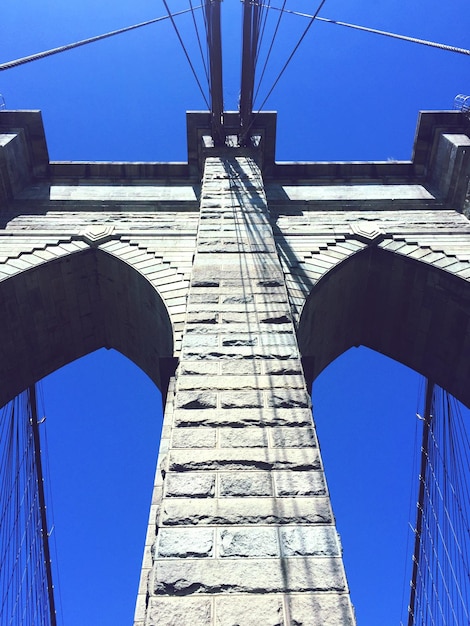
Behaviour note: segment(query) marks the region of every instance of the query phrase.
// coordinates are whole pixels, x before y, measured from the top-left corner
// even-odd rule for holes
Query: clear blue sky
[[[159,434],[159,402],[157,390],[133,364],[103,350],[51,375],[44,384],[63,615],[65,626],[130,624],[132,618]],[[314,409],[338,526],[342,537],[346,567],[359,626],[396,625],[400,623],[403,587],[409,593],[403,570],[410,563],[411,547],[406,545],[419,378],[401,366],[361,348],[342,357],[320,376],[314,387]],[[418,110],[451,108],[456,93],[470,93],[470,58],[316,22],[265,108],[278,111],[278,160],[378,160],[410,158]],[[0,88],[9,109],[42,109],[51,158],[55,160],[185,160],[185,110],[206,108],[168,21],[0,74]],[[90,0],[22,0],[3,0],[0,27],[0,62],[163,15],[164,7],[154,0],[102,3]],[[413,3],[329,0],[321,11],[322,16],[469,48],[470,4],[465,0],[448,3],[428,0]],[[226,109],[236,108],[239,87],[240,1],[223,1]],[[285,16],[264,94],[306,22],[299,17]],[[193,58],[197,51],[189,17],[178,18]],[[298,0],[287,5],[299,11],[313,12],[315,3]],[[187,6],[171,1],[172,11]]]

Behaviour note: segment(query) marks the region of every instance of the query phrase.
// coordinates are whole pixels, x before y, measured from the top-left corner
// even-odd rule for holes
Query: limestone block
[[[167,497],[183,497],[202,498],[213,497],[215,490],[215,474],[205,473],[193,473],[177,474],[170,472],[166,475],[165,482],[166,487],[165,492]]]
[[[300,408],[304,407],[306,408],[310,406],[310,399],[306,391],[284,390],[279,390],[277,389],[267,396],[267,404],[269,407],[282,408]]]
[[[221,448],[240,447],[267,447],[268,443],[268,438],[266,430],[258,427],[246,427],[244,428],[224,428],[219,430],[219,444]]]
[[[210,598],[201,597],[197,598],[167,597],[152,597],[149,602],[147,626],[209,626],[212,622],[212,602]]]
[[[179,373],[181,375],[189,375],[200,376],[204,375],[205,377],[210,376],[214,376],[218,374],[219,365],[214,362],[202,362],[198,361],[190,362],[186,361],[180,364]]]
[[[305,591],[346,591],[341,560],[336,558],[318,557],[305,557],[300,564],[298,559],[285,559],[281,562],[277,559],[238,559],[210,560],[206,559],[182,560],[161,559],[156,565],[154,588],[154,594],[184,595],[190,592],[194,594],[199,593],[283,593]]]
[[[221,407],[225,409],[248,408],[259,408],[263,406],[263,396],[262,392],[256,391],[234,391],[227,393],[221,393]]]
[[[205,311],[201,312],[194,311],[188,312],[187,319],[187,324],[206,324],[208,325],[213,324],[217,324],[219,317],[218,313],[211,311]]]
[[[215,426],[238,427],[251,425],[268,426],[300,426],[312,424],[312,414],[309,408],[302,409],[296,408],[259,408],[257,409],[208,409],[176,410],[174,414],[174,418],[176,426],[197,426],[201,425],[210,426]]]
[[[207,557],[212,556],[214,540],[212,529],[204,528],[164,528],[159,531],[157,542],[157,557],[179,558],[202,557]]]
[[[185,348],[210,348],[218,346],[218,335],[194,334],[190,334],[185,334],[183,340],[183,344]]]
[[[219,287],[220,281],[216,279],[212,279],[202,276],[197,276],[193,274],[191,284],[192,287],[211,288]]]
[[[191,303],[207,303],[217,304],[219,301],[219,295],[216,291],[215,293],[210,291],[209,292],[205,290],[203,293],[197,293],[191,292],[190,299]]]
[[[220,469],[241,470],[245,469],[258,470],[289,469],[298,471],[320,469],[321,465],[318,450],[314,449],[292,449],[226,448],[224,449],[202,449],[196,450],[174,449],[169,452],[169,470],[183,472],[201,470]]]
[[[246,361],[241,361],[231,362],[223,361],[221,364],[221,374],[224,375],[231,374],[235,376],[248,375],[257,375],[261,374],[262,369],[262,365],[260,361],[248,360]]]
[[[274,312],[261,314],[259,317],[259,322],[262,324],[270,324],[278,326],[291,323],[290,313],[284,312],[282,311],[275,313]]]
[[[270,430],[271,439],[274,447],[315,447],[317,444],[313,429],[313,428],[306,427],[300,428],[295,427],[293,428],[274,428]]]
[[[214,332],[218,332],[222,331],[224,334],[231,333],[238,335],[245,333],[250,326],[250,322],[231,322],[229,323],[223,322],[223,326],[214,326],[210,329]],[[292,333],[292,326],[291,322],[280,322],[273,327],[265,325],[259,326],[260,323],[257,319],[251,322],[251,327],[254,329],[253,332],[264,331],[270,331],[282,334],[287,334]]]
[[[301,365],[299,360],[276,361],[270,360],[264,360],[264,373],[268,375],[287,376],[292,376],[299,375],[303,378],[303,373]],[[300,381],[298,384],[300,385]]]
[[[271,595],[255,596],[250,596],[249,600],[242,596],[238,595],[234,596],[217,597],[215,602],[216,610],[216,626],[285,626],[282,596]]]
[[[304,390],[305,386],[305,382],[303,376],[297,376],[287,375],[274,377],[265,375],[237,375],[232,371],[232,375],[208,376],[206,372],[204,375],[192,375],[180,376],[178,380],[178,390],[201,390],[205,389],[210,390],[233,390],[230,397],[235,397],[235,391],[271,389],[278,387],[288,389],[299,389]],[[248,371],[253,369],[253,364],[249,362],[247,363],[242,363]],[[258,369],[262,365],[258,362]],[[229,364],[233,368],[235,364]],[[205,369],[201,365],[201,369]]]
[[[277,528],[224,528],[217,531],[217,549],[219,557],[260,557],[262,558],[279,556],[279,544]]]
[[[182,409],[203,409],[216,408],[217,404],[217,395],[214,393],[209,393],[193,391],[182,391],[177,393],[176,400],[176,407]]]
[[[299,357],[297,346],[275,346],[269,347],[249,346],[231,346],[229,347],[221,347],[216,350],[214,349],[210,350],[206,348],[185,348],[182,355],[183,360],[220,360],[225,359],[229,360],[246,359],[294,359]]]
[[[329,502],[326,497],[306,498],[297,499],[293,498],[237,498],[206,499],[166,499],[162,509],[161,522],[164,526],[255,524],[331,524],[332,518]]]
[[[261,346],[297,346],[297,341],[295,335],[292,333],[283,333],[277,332],[271,331],[273,332],[264,332],[259,334]]]
[[[245,325],[245,329],[249,325],[258,323],[258,317],[256,311],[250,312],[225,312],[221,314],[220,319],[221,324],[241,324]]]
[[[241,336],[231,335],[227,337],[222,337],[222,346],[256,346],[259,344],[259,340],[257,336],[249,335],[246,334]]]
[[[254,295],[237,294],[235,295],[226,296],[222,297],[222,304],[241,304],[254,303]]]
[[[273,472],[274,483],[277,495],[281,497],[286,496],[315,496],[326,495],[327,492],[324,478],[322,471],[317,471],[291,472]]]
[[[172,442],[172,448],[211,448],[216,446],[216,430],[212,428],[179,428],[173,429]]]
[[[344,594],[340,595],[334,594],[307,594],[297,595],[293,594],[286,600],[287,604],[287,613],[290,617],[292,626],[355,626],[356,622],[351,608],[349,595]]]
[[[219,474],[219,495],[223,497],[272,496],[273,492],[272,482],[270,473],[266,472],[236,472],[235,475],[231,473],[223,473]]]
[[[283,556],[289,557],[296,556],[341,556],[341,550],[335,527],[329,526],[298,526],[296,527],[288,527],[280,529],[280,539],[282,552]]]

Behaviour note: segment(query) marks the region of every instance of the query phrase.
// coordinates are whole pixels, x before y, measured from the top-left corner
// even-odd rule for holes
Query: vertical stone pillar
[[[355,624],[341,558],[341,549],[325,484],[322,464],[312,422],[310,401],[302,371],[283,275],[275,247],[260,170],[250,157],[208,158],[205,165],[197,249],[194,261],[181,358],[175,380],[170,387],[141,590],[136,616],[138,626],[256,626],[351,626]]]

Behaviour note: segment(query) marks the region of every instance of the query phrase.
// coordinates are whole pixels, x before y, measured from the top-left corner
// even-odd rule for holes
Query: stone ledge
[[[169,451],[168,471],[177,471],[182,472],[202,470],[216,470],[220,469],[231,470],[292,470],[296,471],[317,470],[321,468],[321,463],[318,449],[306,448],[277,448],[273,449],[263,448],[226,448],[222,449],[201,449],[197,450],[175,449]]]
[[[205,593],[211,594],[226,593],[282,593],[306,591],[330,591],[343,592],[347,591],[341,560],[333,557],[306,557],[300,566],[298,559],[284,559],[280,561],[275,559],[251,560],[242,559],[232,560],[195,560],[174,561],[169,559],[157,562],[155,575],[154,590],[155,595],[181,595]]]
[[[327,497],[318,497],[297,499],[293,498],[234,498],[215,499],[211,498],[198,500],[189,498],[166,499],[163,504],[161,522],[163,526],[194,526],[198,525],[209,526],[252,524],[282,525],[287,524],[327,524],[332,523],[331,508]]]

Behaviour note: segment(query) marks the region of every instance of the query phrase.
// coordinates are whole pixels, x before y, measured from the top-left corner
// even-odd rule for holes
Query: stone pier
[[[341,558],[341,547],[330,504],[312,418],[310,399],[303,372],[283,273],[276,248],[260,170],[251,157],[207,158],[201,194],[199,226],[179,365],[169,391],[139,600],[135,626],[210,626],[351,625],[355,623]]]

